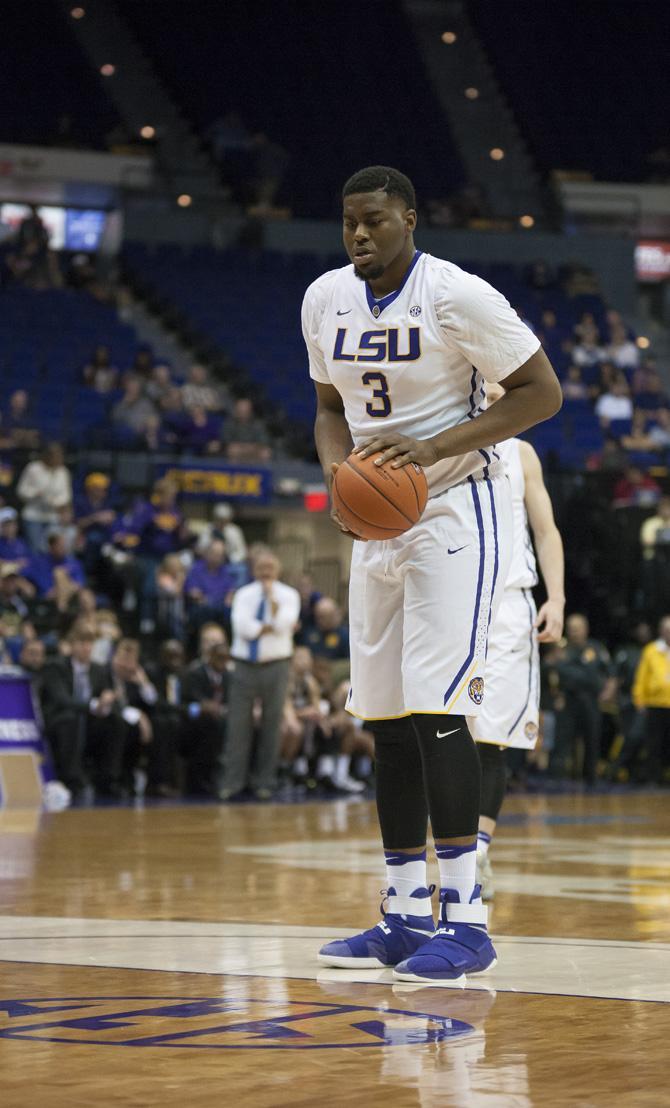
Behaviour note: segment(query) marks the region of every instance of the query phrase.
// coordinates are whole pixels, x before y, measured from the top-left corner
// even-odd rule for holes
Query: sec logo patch
[[[525,736],[529,741],[532,740],[533,742],[537,739],[538,733],[538,726],[533,722],[527,722],[524,728],[524,732]]]

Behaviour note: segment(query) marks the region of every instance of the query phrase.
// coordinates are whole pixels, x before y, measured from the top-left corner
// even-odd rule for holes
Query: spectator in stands
[[[184,563],[178,554],[168,554],[160,564],[156,573],[157,597],[156,632],[159,637],[169,636],[181,639],[185,631],[186,619],[186,608],[185,585],[187,573]]]
[[[234,592],[237,585],[237,578],[227,565],[226,546],[222,540],[213,540],[204,551],[204,556],[194,562],[186,578],[185,589],[186,595],[191,605],[191,623],[197,628],[204,622],[214,622],[228,623]]]
[[[106,395],[114,390],[117,386],[119,375],[118,368],[111,363],[111,352],[108,346],[101,344],[95,348],[92,358],[83,368],[82,375],[84,384],[101,395]]]
[[[50,443],[42,450],[40,459],[29,463],[21,474],[17,487],[17,495],[24,503],[22,514],[23,529],[29,545],[33,551],[39,552],[45,548],[46,533],[61,522],[63,511],[72,504],[72,487],[70,474],[64,463],[63,448],[57,443]]]
[[[607,428],[612,423],[632,420],[633,410],[633,405],[628,384],[623,374],[619,374],[613,380],[608,391],[604,392],[598,399],[595,406],[595,412],[600,421],[602,427]]]
[[[184,741],[184,735],[187,716],[184,695],[186,676],[184,647],[177,638],[161,642],[157,667],[152,672],[152,682],[157,690],[158,698],[153,709],[154,740],[149,749],[146,795],[168,797],[178,796],[179,757]]]
[[[26,542],[18,536],[18,514],[15,508],[9,507],[0,508],[0,560],[13,562],[19,571],[24,570],[32,558],[32,552]]]
[[[17,564],[9,562],[0,563],[0,620],[4,628],[3,636],[16,638],[20,637],[22,624],[30,618],[33,606],[32,602],[35,594],[35,589],[32,583],[20,575]]]
[[[39,444],[40,434],[37,425],[37,420],[30,412],[30,404],[28,392],[22,388],[12,392],[9,399],[9,408],[4,419],[4,433],[10,449],[35,449]]]
[[[572,350],[572,358],[574,363],[582,367],[589,367],[598,365],[606,357],[600,342],[598,330],[594,323],[586,319],[575,329],[579,340]]]
[[[291,773],[295,784],[307,784],[310,779],[309,760],[321,752],[322,740],[328,732],[329,703],[322,698],[320,688],[313,674],[313,658],[308,648],[299,646],[295,650],[291,664],[281,730],[281,765],[284,777]]]
[[[248,579],[246,563],[247,559],[247,545],[241,527],[234,522],[234,515],[232,506],[226,502],[221,502],[216,505],[213,512],[213,520],[201,533],[198,543],[198,550],[201,554],[212,541],[219,539],[225,543],[229,567],[236,577],[237,587],[247,583]]]
[[[145,393],[156,406],[159,406],[170,390],[176,387],[172,379],[170,366],[166,364],[161,363],[154,366],[151,373],[151,377],[145,388]]]
[[[250,781],[256,799],[269,800],[274,790],[281,737],[281,725],[293,648],[293,636],[300,614],[300,597],[297,591],[279,580],[280,562],[270,550],[259,554],[253,564],[254,582],[238,590],[234,597],[231,618],[233,634],[232,656],[236,664],[231,676],[229,743],[224,754],[224,778],[221,799],[228,800],[240,794]],[[263,705],[255,766],[250,766],[253,731],[253,707],[257,700]]]
[[[633,701],[632,688],[643,650],[652,638],[651,626],[645,621],[640,621],[631,630],[629,641],[621,646],[614,655],[614,665],[617,681],[620,722],[624,740],[620,751],[610,769],[611,776],[617,780],[622,769],[628,774],[634,773],[634,767],[643,746],[645,735],[645,721],[644,710],[636,706]]]
[[[70,633],[68,645],[70,656],[50,663],[44,669],[42,680],[42,708],[47,735],[53,752],[57,777],[65,783],[75,797],[83,790],[87,782],[84,767],[85,758],[89,760],[97,790],[103,796],[119,797],[123,794],[121,782],[123,764],[125,725],[119,713],[115,711],[116,699],[111,671],[108,667],[95,665],[91,660],[94,640],[94,633],[84,626],[75,626]]]
[[[659,638],[644,647],[634,680],[632,692],[634,705],[645,712],[645,723],[647,754],[646,774],[649,781],[660,783],[663,778],[663,771],[670,760],[670,616],[665,615],[659,622]]]
[[[59,612],[65,612],[73,597],[85,584],[84,568],[78,558],[68,554],[62,533],[55,531],[48,533],[46,553],[36,555],[26,571],[26,575],[36,588],[38,596],[52,600]]]
[[[645,559],[652,559],[660,546],[670,548],[670,496],[664,495],[659,499],[656,513],[643,522],[640,532],[640,539]]]
[[[156,413],[148,416],[143,429],[136,442],[138,450],[149,452],[165,452],[181,446],[181,435],[177,435],[174,430],[165,426],[162,421],[160,415]]]
[[[297,585],[301,600],[300,623],[300,635],[304,635],[309,630],[315,627],[315,609],[323,594],[315,588],[314,579],[310,573],[304,572],[299,575]]]
[[[330,597],[321,597],[314,606],[314,625],[300,632],[299,639],[300,643],[309,647],[313,655],[317,657],[327,657],[332,661],[349,659],[349,639],[348,630],[344,622],[340,606]]]
[[[599,470],[603,472],[611,472],[620,473],[628,463],[628,459],[626,453],[618,439],[612,435],[605,435],[602,451],[598,454],[590,456],[587,460],[587,470]]]
[[[181,388],[182,403],[185,410],[196,408],[203,409],[207,412],[220,412],[223,407],[223,400],[219,389],[210,381],[207,369],[199,364],[194,364],[189,369],[187,382]]]
[[[219,440],[220,424],[218,419],[207,411],[204,407],[193,407],[187,410],[178,440],[178,444],[184,453],[200,454],[217,452],[219,448]]]
[[[187,707],[188,721],[185,727],[182,751],[186,764],[186,792],[217,797],[220,786],[221,761],[226,735],[226,724],[229,708],[229,649],[225,640],[209,648],[206,661],[198,663],[187,671],[184,684],[183,697]]]
[[[271,457],[268,434],[262,421],[255,417],[252,402],[247,398],[240,398],[235,403],[232,417],[224,425],[221,436],[221,442],[230,461],[237,462],[267,462]]]
[[[191,668],[195,668],[199,665],[206,664],[209,660],[210,653],[215,646],[224,645],[228,646],[228,642],[225,631],[219,623],[211,622],[201,626],[198,638],[198,656],[195,662],[193,662]]]
[[[179,435],[184,419],[184,412],[181,389],[174,384],[164,392],[159,403],[159,411],[164,429],[166,434]]]
[[[16,239],[16,250],[7,255],[7,266],[16,280],[37,291],[59,286],[61,282],[57,260],[49,246],[49,231],[43,222],[35,205],[30,205],[29,213],[20,223]]]
[[[46,648],[41,639],[35,638],[24,641],[19,656],[19,665],[33,677],[32,689],[39,697],[41,685],[41,678],[46,660]]]
[[[664,388],[663,381],[658,372],[650,372],[647,378],[645,390],[636,394],[635,401],[636,407],[643,410],[653,412],[661,408],[666,408],[670,406],[670,402]]]
[[[540,291],[555,287],[556,283],[556,276],[554,271],[544,259],[538,259],[529,265],[526,274],[526,280],[529,286],[534,289]]]
[[[151,378],[154,366],[154,358],[152,350],[148,347],[141,347],[136,353],[130,368],[129,374],[138,377],[144,387]]]
[[[601,730],[601,703],[614,694],[615,683],[609,655],[603,644],[589,637],[589,623],[584,615],[576,613],[568,617],[566,624],[567,644],[557,665],[561,688],[565,695],[565,704],[559,716],[555,758],[557,765],[571,757],[573,769],[579,764],[577,748],[578,739],[583,745],[582,775],[588,787],[592,787],[596,782]]]
[[[626,469],[624,474],[616,484],[614,488],[612,506],[616,508],[641,507],[648,507],[657,503],[661,495],[660,487],[650,474],[646,473],[638,466],[629,465]]]
[[[144,791],[138,785],[136,775],[139,770],[143,771],[147,761],[143,749],[155,740],[150,714],[158,699],[158,691],[148,677],[140,662],[140,643],[133,639],[123,638],[117,644],[111,663],[114,690],[116,694],[116,708],[126,726],[124,745],[123,786],[131,793]]]
[[[654,421],[650,427],[648,433],[650,444],[652,450],[664,451],[670,449],[670,410],[667,408],[659,408],[655,414]]]
[[[112,421],[114,425],[118,444],[127,447],[135,445],[143,432],[148,420],[157,414],[154,404],[144,393],[144,387],[141,378],[133,374],[125,377],[124,395],[112,410]]]
[[[254,208],[258,212],[272,209],[278,192],[285,176],[290,158],[288,152],[278,143],[271,140],[265,133],[260,132],[253,135],[250,148],[251,160],[251,179],[250,184]]]
[[[625,450],[633,452],[647,452],[654,449],[653,442],[647,430],[648,414],[641,410],[634,410],[631,425],[630,433],[622,436],[620,440]]]
[[[110,541],[118,518],[112,493],[110,477],[101,472],[95,471],[86,475],[83,488],[74,498],[74,517],[79,534],[83,540],[82,559],[87,572],[93,574],[98,569],[102,547]]]
[[[150,501],[139,501],[128,515],[123,518],[121,527],[114,540],[135,554],[137,570],[141,579],[140,594],[140,613],[142,624],[142,633],[152,633],[156,617],[156,573],[159,563],[169,554],[177,553],[187,547],[191,538],[183,516],[177,505],[178,489],[174,483],[164,477],[154,483]]]
[[[588,398],[588,390],[582,378],[582,371],[580,367],[576,365],[571,365],[568,369],[566,376],[562,383],[564,399],[567,401],[584,400]]]
[[[605,355],[619,370],[634,370],[638,366],[640,358],[639,347],[628,337],[625,326],[621,322],[615,321],[610,328],[610,340],[608,345],[605,349]]]

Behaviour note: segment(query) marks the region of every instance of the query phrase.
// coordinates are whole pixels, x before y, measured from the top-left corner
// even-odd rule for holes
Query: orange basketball
[[[379,454],[364,458],[352,453],[339,467],[335,476],[332,492],[334,505],[342,521],[349,530],[363,538],[380,540],[394,538],[411,528],[421,517],[427,501],[428,488],[423,469],[414,462],[393,470],[391,461],[379,467],[374,463]]]

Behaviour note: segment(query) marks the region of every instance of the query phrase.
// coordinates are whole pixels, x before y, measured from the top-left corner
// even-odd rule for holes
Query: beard
[[[373,268],[369,268],[366,272],[359,271],[354,262],[354,273],[357,278],[363,281],[376,280],[382,276],[386,267],[382,265],[378,265]]]

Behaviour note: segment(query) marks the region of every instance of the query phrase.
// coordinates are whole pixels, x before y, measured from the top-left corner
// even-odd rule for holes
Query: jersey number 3
[[[366,404],[366,411],[368,415],[372,417],[383,418],[388,416],[391,412],[391,401],[386,376],[380,372],[366,372],[362,377],[362,383],[366,386],[379,386],[373,387],[372,394],[373,399]]]

